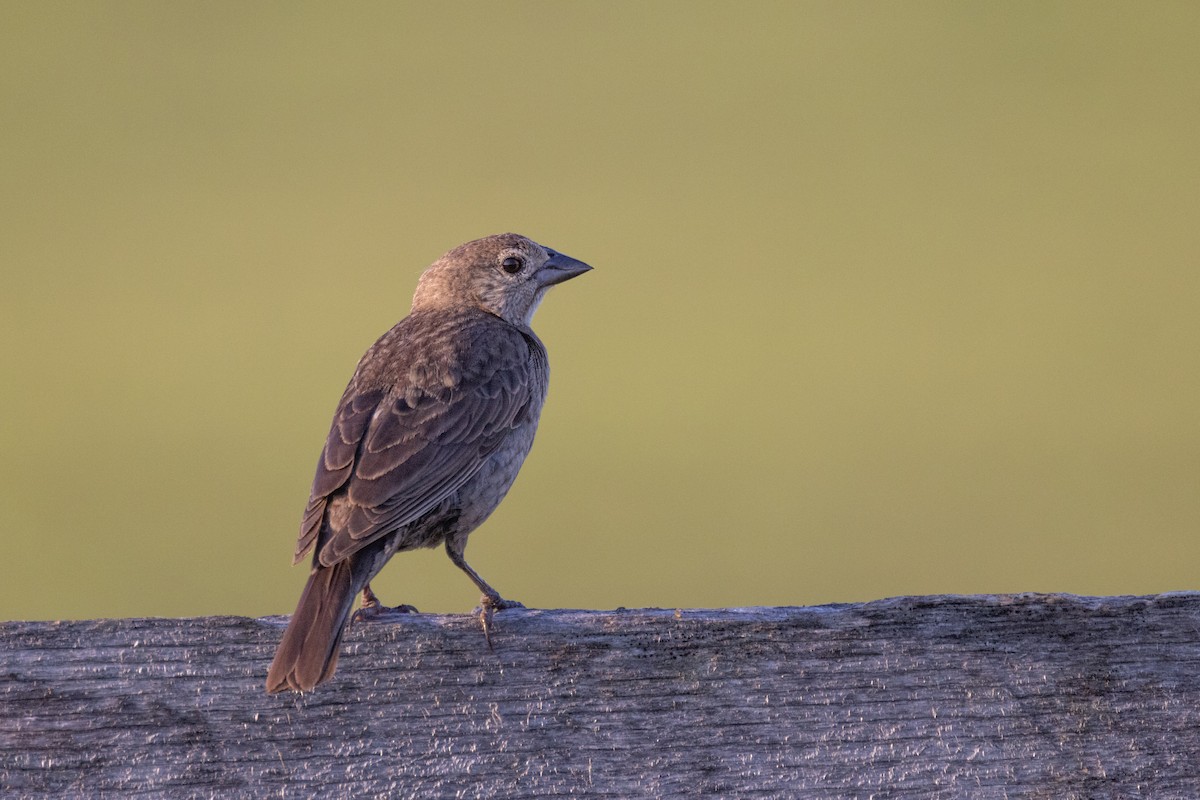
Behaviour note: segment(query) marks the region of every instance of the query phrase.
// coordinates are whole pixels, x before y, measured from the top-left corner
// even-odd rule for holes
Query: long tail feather
[[[333,676],[337,666],[340,642],[356,596],[361,587],[355,584],[351,560],[347,559],[328,567],[316,567],[311,574],[276,652],[268,673],[266,691],[272,694],[287,690],[308,691]]]

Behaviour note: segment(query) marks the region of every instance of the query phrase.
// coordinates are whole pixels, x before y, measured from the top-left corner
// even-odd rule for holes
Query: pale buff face
[[[413,311],[447,308],[475,307],[489,312],[515,325],[528,326],[537,307],[549,286],[541,269],[551,257],[551,252],[531,239],[515,234],[507,233],[487,237],[464,244],[447,253],[421,275],[413,301]]]

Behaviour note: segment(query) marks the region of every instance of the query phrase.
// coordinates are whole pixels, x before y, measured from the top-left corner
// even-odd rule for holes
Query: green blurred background
[[[470,543],[471,562],[506,595],[536,607],[697,606],[825,603],[905,594],[1046,591],[1108,594],[1200,589],[1200,3],[1132,2],[451,3],[5,2],[0,6],[2,427],[0,618],[290,613],[307,570],[288,565],[314,466],[336,402],[362,351],[406,312],[419,271],[463,240],[512,229],[595,265],[595,271],[553,291],[534,323],[550,350],[555,372],[538,442],[509,499]],[[436,550],[396,558],[375,586],[385,601],[463,612],[477,602],[476,589]]]

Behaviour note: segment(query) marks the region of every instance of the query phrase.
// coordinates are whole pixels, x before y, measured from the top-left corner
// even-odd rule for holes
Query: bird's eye
[[[512,274],[518,273],[522,268],[524,264],[521,258],[514,256],[509,256],[502,261],[501,265],[505,272]]]

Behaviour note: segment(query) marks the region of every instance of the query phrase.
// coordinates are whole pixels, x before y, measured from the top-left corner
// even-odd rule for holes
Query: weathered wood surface
[[[498,615],[491,653],[472,617],[422,615],[358,625],[348,633],[336,680],[308,695],[267,697],[262,688],[267,665],[282,629],[282,618],[141,619],[0,624],[0,796],[12,797],[535,797],[568,794],[592,797],[1015,798],[1200,798],[1200,593],[1143,597],[1090,598],[1044,595],[901,598],[857,605],[719,610],[508,611]]]

